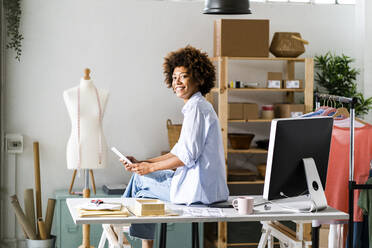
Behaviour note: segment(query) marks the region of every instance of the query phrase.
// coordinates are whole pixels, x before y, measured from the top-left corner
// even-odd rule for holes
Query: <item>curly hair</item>
[[[186,47],[170,53],[164,58],[164,62],[163,66],[165,78],[165,82],[168,88],[172,88],[172,75],[175,68],[181,66],[185,67],[190,75],[191,75],[192,83],[200,83],[199,90],[204,97],[214,87],[215,75],[215,68],[211,61],[209,60],[208,55],[193,47],[188,45]]]

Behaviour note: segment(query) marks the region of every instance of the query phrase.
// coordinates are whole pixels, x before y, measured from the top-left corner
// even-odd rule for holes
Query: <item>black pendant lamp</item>
[[[203,12],[203,14],[227,15],[242,14],[251,14],[251,12],[249,4],[249,0],[205,0],[205,8]]]

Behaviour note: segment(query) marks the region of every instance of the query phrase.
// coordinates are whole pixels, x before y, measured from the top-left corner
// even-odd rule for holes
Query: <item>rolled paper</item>
[[[18,199],[16,195],[14,195],[10,197],[11,199],[11,203],[15,212],[17,220],[26,234],[28,238],[32,240],[36,240],[37,238],[36,234],[33,229],[27,218],[24,213],[19,203]]]
[[[45,218],[45,227],[47,236],[50,236],[53,219],[54,214],[55,204],[56,200],[54,199],[49,198],[48,201]]]
[[[24,200],[25,214],[29,222],[32,227],[34,232],[36,233],[36,226],[35,213],[33,189],[31,188],[24,190]]]
[[[41,193],[40,172],[39,152],[39,144],[38,142],[34,142],[33,144],[34,152],[34,167],[35,185],[36,205],[36,213],[37,218],[43,217],[42,216],[42,212]]]
[[[41,218],[38,218],[38,225],[40,237],[41,240],[44,240],[49,239],[49,238],[46,232],[45,221],[44,223],[43,218],[39,217]]]

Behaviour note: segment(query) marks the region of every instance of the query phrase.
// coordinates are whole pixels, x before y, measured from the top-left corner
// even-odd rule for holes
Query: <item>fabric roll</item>
[[[17,219],[19,223],[29,239],[34,240],[38,239],[37,238],[36,234],[33,229],[27,218],[22,209],[19,203],[18,199],[16,195],[14,195],[10,197],[11,199],[11,203],[15,212]]]

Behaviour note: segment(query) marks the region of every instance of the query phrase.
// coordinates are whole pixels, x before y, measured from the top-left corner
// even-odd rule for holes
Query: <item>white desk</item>
[[[239,215],[235,209],[231,208],[221,208],[223,216],[188,216],[183,213],[185,209],[199,207],[206,207],[201,205],[190,206],[190,207],[182,205],[166,204],[166,208],[180,215],[177,216],[143,217],[137,217],[133,215],[126,217],[79,217],[77,207],[91,200],[88,198],[68,198],[66,201],[71,215],[75,224],[114,224],[137,223],[187,223],[210,222],[238,222],[261,221],[293,221],[330,220],[343,220],[348,219],[348,214],[339,211],[330,207],[322,211],[311,213],[300,213],[286,212],[273,208],[267,211],[262,207],[255,208],[255,212],[250,215]],[[133,198],[105,198],[105,201],[110,202],[120,202],[126,206],[131,205],[134,200]]]

